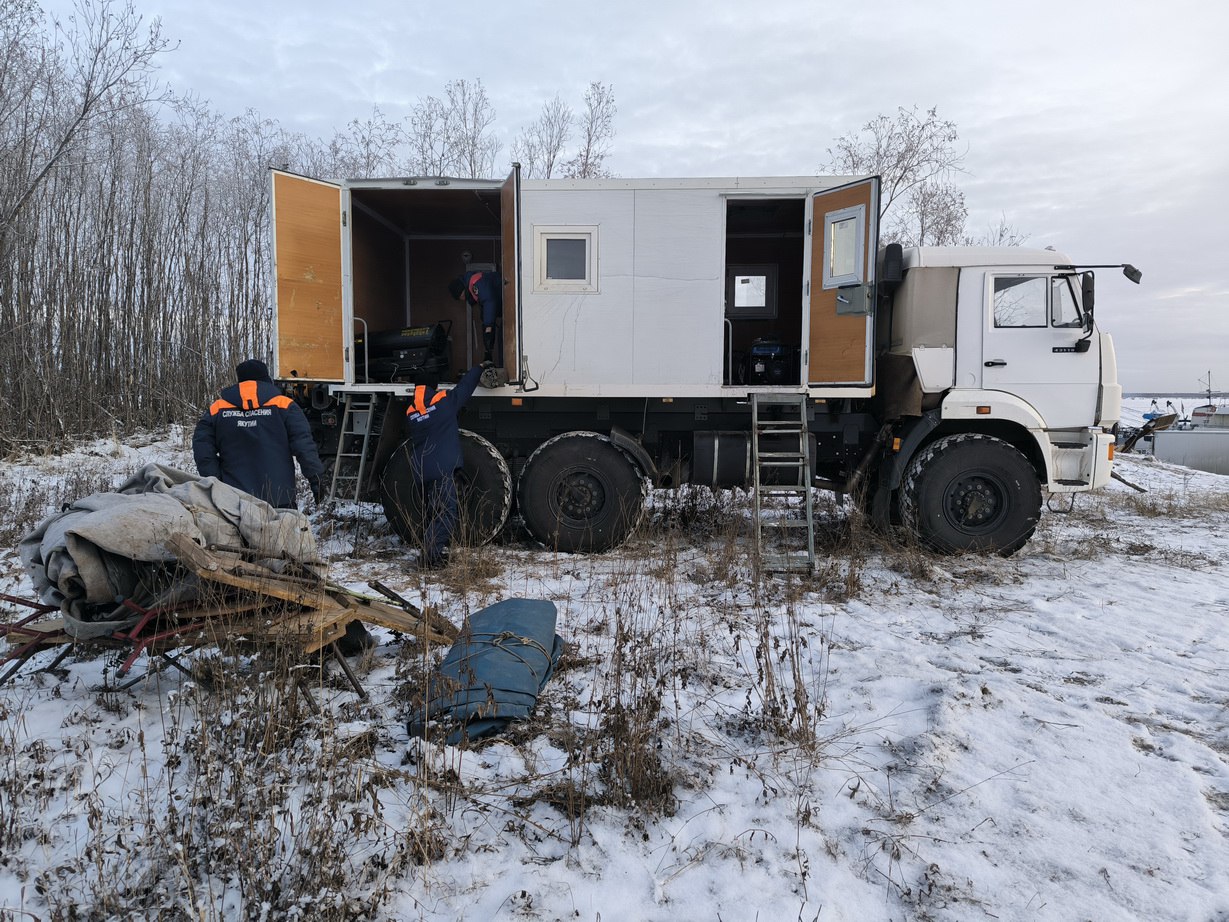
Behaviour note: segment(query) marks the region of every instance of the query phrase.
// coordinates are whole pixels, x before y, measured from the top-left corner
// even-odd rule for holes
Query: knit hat
[[[242,381],[272,381],[267,365],[259,359],[249,359],[236,366],[237,380]]]

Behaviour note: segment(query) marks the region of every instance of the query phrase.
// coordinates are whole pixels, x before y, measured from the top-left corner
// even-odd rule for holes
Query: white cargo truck
[[[324,455],[333,459],[335,497],[380,501],[396,530],[411,542],[418,533],[401,420],[418,380],[453,379],[482,356],[479,317],[448,294],[447,282],[467,270],[498,271],[504,288],[500,355],[464,411],[463,515],[470,541],[490,540],[514,510],[537,540],[568,551],[601,550],[622,542],[641,516],[646,485],[747,486],[761,494],[798,487],[809,513],[812,488],[852,492],[879,523],[899,522],[936,550],[1011,553],[1028,541],[1040,514],[1042,493],[1070,493],[1102,487],[1110,476],[1121,397],[1111,339],[1093,321],[1093,271],[1050,249],[878,247],[878,177],[522,180],[516,167],[506,181],[441,178],[361,179],[332,184],[275,170],[272,176],[276,295],[275,378],[308,410]]]

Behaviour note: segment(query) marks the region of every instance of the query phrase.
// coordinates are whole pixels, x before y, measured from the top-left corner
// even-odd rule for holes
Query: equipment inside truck
[[[802,288],[804,269],[804,239],[805,199],[732,199],[727,203],[725,257],[725,343],[724,384],[799,384],[802,331]]]
[[[498,269],[502,261],[500,188],[489,188],[413,187],[399,188],[351,188],[351,233],[356,379],[374,382],[411,381],[437,376],[445,378],[478,362],[482,351],[476,310],[450,297],[447,284],[468,268]]]

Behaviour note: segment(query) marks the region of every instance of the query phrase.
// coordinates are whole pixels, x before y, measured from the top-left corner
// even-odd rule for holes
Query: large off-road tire
[[[463,466],[457,473],[457,482],[460,516],[454,540],[465,545],[478,546],[493,540],[503,529],[512,505],[513,480],[506,461],[488,440],[463,428],[460,432]],[[386,518],[403,541],[414,547],[422,547],[424,511],[411,467],[411,444],[407,441],[396,449],[389,458],[382,473],[380,491]]]
[[[603,551],[620,544],[631,534],[643,515],[646,497],[646,482],[636,464],[605,436],[593,432],[575,431],[561,434],[540,445],[528,459],[519,479],[517,491],[519,508],[526,525],[535,538],[552,549],[568,552]]]
[[[1017,448],[999,438],[978,434],[962,434],[943,437],[922,449],[909,465],[900,491],[902,520],[926,546],[941,553],[986,552],[1008,556],[1023,546],[1032,536],[1040,516],[1041,500],[1040,482],[1034,468]]]

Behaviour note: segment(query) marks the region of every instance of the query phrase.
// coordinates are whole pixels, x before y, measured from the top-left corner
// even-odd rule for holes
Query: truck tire
[[[478,546],[490,542],[502,531],[511,509],[513,480],[506,461],[488,440],[463,428],[460,432],[463,467],[456,473],[460,516],[454,539],[459,544]],[[386,518],[403,541],[414,547],[422,546],[423,510],[411,467],[411,447],[408,441],[394,450],[387,462],[381,478],[381,496]]]
[[[908,466],[900,493],[902,521],[923,544],[940,553],[989,552],[1009,557],[1031,538],[1040,516],[1041,493],[1038,475],[1023,454],[1011,444],[992,436],[968,433],[943,437],[922,449]]]
[[[644,512],[646,496],[645,480],[635,463],[606,437],[595,432],[573,431],[556,436],[540,445],[528,459],[519,479],[517,491],[520,512],[531,534],[548,547],[566,552],[603,551],[621,544],[637,526]]]

